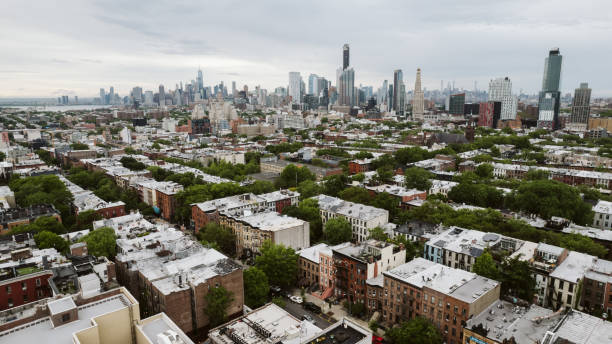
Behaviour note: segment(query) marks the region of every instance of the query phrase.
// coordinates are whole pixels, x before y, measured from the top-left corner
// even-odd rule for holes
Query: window
[[[70,313],[66,313],[62,315],[62,322],[65,323],[69,321],[70,321]]]
[[[24,303],[28,302],[28,298],[27,294],[24,294],[23,297],[23,301]]]
[[[35,280],[36,286],[41,286],[41,282],[40,278],[38,278]]]
[[[568,295],[567,298],[567,304],[571,305],[572,303],[572,295]]]
[[[6,286],[6,292],[7,294],[11,294],[11,286]]]
[[[573,291],[573,284],[570,283],[568,287],[568,292],[572,293]]]

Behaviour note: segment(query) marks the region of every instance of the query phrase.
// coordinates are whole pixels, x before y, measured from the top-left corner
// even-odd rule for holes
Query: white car
[[[302,304],[303,302],[303,298],[299,296],[292,296],[291,295],[290,300],[298,304]]]

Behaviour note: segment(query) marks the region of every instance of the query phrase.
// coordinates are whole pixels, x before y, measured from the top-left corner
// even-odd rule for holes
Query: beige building
[[[330,219],[340,217],[345,218],[351,225],[353,233],[353,240],[360,242],[365,241],[369,235],[369,230],[379,226],[382,227],[388,223],[389,213],[387,210],[352,202],[345,201],[339,198],[323,195],[319,195],[314,197],[318,202],[322,219],[324,225]]]
[[[141,321],[140,316],[139,302],[123,287],[89,298],[83,299],[81,295],[56,299],[48,299],[36,304],[28,304],[21,307],[18,313],[13,312],[12,317],[8,317],[7,311],[0,313],[0,342],[7,343],[33,343],[40,342],[48,344],[72,343],[77,344],[113,344],[117,343],[136,344],[156,344],[161,343],[194,344],[163,312]]]
[[[248,137],[252,137],[260,135],[269,136],[273,134],[276,130],[276,126],[263,123],[256,124],[242,124],[237,126],[237,135],[245,135]]]
[[[250,210],[238,210],[234,211],[228,211],[220,213],[219,222],[221,225],[231,228],[236,237],[236,254],[240,256],[244,255],[249,256],[254,255],[259,253],[261,247],[265,241],[269,240],[276,244],[281,244],[294,249],[299,250],[310,246],[309,235],[309,222],[284,215],[280,215],[274,211],[265,210],[260,212],[254,212]]]

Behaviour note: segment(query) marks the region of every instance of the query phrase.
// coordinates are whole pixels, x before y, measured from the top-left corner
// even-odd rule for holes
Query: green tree
[[[486,249],[481,256],[476,259],[471,271],[481,276],[496,280],[500,279],[499,278],[499,271],[495,262],[491,254]]]
[[[406,148],[402,148],[398,150],[394,153],[395,159],[399,164],[404,165],[427,159],[431,157],[430,153],[426,150],[419,147],[410,147]]]
[[[514,295],[523,300],[532,300],[536,289],[536,282],[533,276],[529,263],[525,261],[520,260],[518,256],[513,258],[507,258],[502,261],[499,271],[501,276],[500,279],[502,283],[502,289],[501,293],[504,295]]]
[[[89,148],[90,147],[86,144],[80,143],[73,143],[69,146],[73,149],[71,150],[88,150]]]
[[[93,229],[93,222],[102,219],[102,216],[94,210],[87,210],[79,213],[76,218],[76,222],[74,230]]]
[[[338,194],[338,197],[351,202],[363,204],[367,204],[371,201],[372,197],[367,189],[359,187],[350,187],[345,189]]]
[[[125,156],[120,159],[121,163],[124,167],[134,171],[137,171],[146,169],[146,165],[143,163],[130,156]]]
[[[386,166],[385,166],[377,168],[376,170],[376,174],[373,178],[374,181],[379,184],[385,184],[390,182],[394,175],[394,171]]]
[[[331,245],[335,245],[352,240],[352,231],[350,223],[346,219],[342,217],[335,218],[329,219],[325,225],[324,230],[324,235],[327,242]]]
[[[416,317],[416,318],[400,324],[400,326],[389,329],[386,333],[386,335],[392,344],[439,344],[443,342],[443,338],[442,335],[433,323],[424,317]]]
[[[531,169],[526,173],[525,178],[527,180],[547,180],[549,177],[549,172],[544,170],[536,169]]]
[[[108,227],[102,227],[92,231],[82,238],[80,241],[87,243],[88,252],[92,255],[97,256],[105,256],[109,258],[109,259],[113,259],[116,253],[116,237],[113,229]]]
[[[296,208],[296,206],[286,207],[283,210],[283,214],[301,219],[301,220],[308,221],[310,225],[310,237],[311,243],[318,242],[322,236],[322,220],[320,214],[320,210],[316,199],[309,198],[302,201],[300,203]]]
[[[399,210],[400,203],[398,198],[386,192],[381,192],[376,195],[371,201],[370,205],[375,207],[387,210],[389,213],[390,220],[391,219],[395,218]]]
[[[296,187],[302,182],[306,180],[316,180],[316,176],[306,167],[298,167],[295,165],[291,164],[284,168],[276,182],[276,186],[281,188]]]
[[[245,299],[245,304],[253,309],[262,306],[267,300],[267,296],[269,292],[269,288],[268,279],[265,273],[260,269],[256,267],[251,267],[243,271]]]
[[[298,185],[298,189],[297,190],[300,194],[300,199],[307,199],[320,194],[324,191],[324,188],[315,182],[311,180],[305,180]]]
[[[432,184],[430,180],[434,177],[433,173],[424,169],[416,167],[412,167],[405,170],[404,175],[404,182],[406,188],[413,188],[418,190],[427,191],[429,190]]]
[[[493,177],[493,168],[492,164],[484,163],[477,166],[475,172],[480,178],[487,179],[492,179]]]
[[[197,236],[200,241],[204,244],[216,243],[220,249],[223,253],[229,256],[233,256],[235,253],[236,242],[236,238],[230,229],[224,227],[218,224],[213,222],[208,222],[204,227],[200,229]]]
[[[554,180],[535,180],[522,183],[517,190],[515,190],[510,198],[510,206],[515,210],[521,210],[533,214],[537,214],[545,219],[549,219],[553,216],[558,216],[569,219],[580,225],[592,223],[593,215],[590,205],[584,202],[576,188]]]
[[[227,310],[228,308],[234,300],[233,293],[229,291],[222,286],[211,288],[205,297],[206,307],[204,311],[208,317],[211,328],[227,322]]]
[[[256,267],[262,270],[266,275],[270,284],[283,287],[287,287],[293,284],[297,276],[298,268],[298,256],[292,248],[285,247],[284,245],[277,245],[267,240],[262,246],[260,250],[260,255],[256,257]]]
[[[56,233],[44,230],[34,235],[34,239],[36,244],[39,249],[54,248],[61,253],[66,252],[69,246],[68,242],[58,235]]]
[[[348,182],[348,177],[344,173],[340,175],[336,175],[330,176],[325,178],[323,182],[324,189],[324,193],[331,196],[336,197],[341,191],[345,189]]]
[[[370,239],[374,239],[380,241],[385,241],[389,240],[389,237],[381,227],[377,226],[377,227],[370,229],[368,238]]]

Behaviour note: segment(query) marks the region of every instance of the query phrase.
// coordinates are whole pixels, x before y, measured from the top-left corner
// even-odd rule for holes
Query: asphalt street
[[[298,304],[292,301],[285,297],[283,297],[286,303],[285,309],[292,315],[297,318],[301,320],[304,314],[309,314],[314,320],[316,326],[322,329],[329,327],[332,323],[326,319],[308,310],[303,308],[301,304]]]

